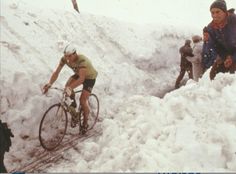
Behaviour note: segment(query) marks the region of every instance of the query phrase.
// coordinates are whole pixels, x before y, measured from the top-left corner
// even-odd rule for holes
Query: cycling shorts
[[[97,79],[85,79],[83,83],[83,90],[85,90],[91,93],[96,80]],[[75,74],[70,77],[76,80],[80,79],[79,78],[79,75]]]

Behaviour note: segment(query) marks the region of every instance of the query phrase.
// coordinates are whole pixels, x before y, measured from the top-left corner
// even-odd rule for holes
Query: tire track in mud
[[[101,135],[102,133],[102,131],[93,130],[89,131],[87,135],[80,135],[80,134],[69,136],[71,135],[67,135],[67,141],[63,141],[60,146],[52,151],[43,150],[41,146],[37,148],[36,148],[30,152],[29,151],[30,156],[36,156],[36,159],[30,162],[27,162],[27,158],[26,161],[21,167],[17,168],[11,170],[10,173],[17,172],[24,172],[31,173],[38,172],[42,172],[47,168],[51,166],[56,162],[63,159],[64,153],[66,151],[72,148],[78,144],[79,142],[83,142],[89,138],[95,137],[93,138],[95,138]]]

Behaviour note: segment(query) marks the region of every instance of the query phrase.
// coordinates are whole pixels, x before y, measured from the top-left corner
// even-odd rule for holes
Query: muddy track
[[[53,165],[53,164],[61,159],[63,159],[63,156],[64,152],[72,148],[78,144],[80,142],[82,142],[89,138],[94,137],[96,137],[102,134],[102,131],[91,130],[89,131],[88,131],[86,135],[72,135],[68,137],[67,138],[67,139],[62,141],[61,145],[52,151],[49,151],[45,150],[41,147],[39,147],[30,152],[31,156],[34,156],[35,158],[34,160],[29,162],[25,162],[23,166],[11,170],[10,173],[17,172],[24,172],[31,173],[38,172],[42,172],[47,168]]]

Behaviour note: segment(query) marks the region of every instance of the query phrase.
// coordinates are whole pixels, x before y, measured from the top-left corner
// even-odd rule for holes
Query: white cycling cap
[[[70,44],[66,46],[64,50],[64,54],[66,55],[70,55],[75,53],[76,51],[76,47],[75,49],[74,45]]]

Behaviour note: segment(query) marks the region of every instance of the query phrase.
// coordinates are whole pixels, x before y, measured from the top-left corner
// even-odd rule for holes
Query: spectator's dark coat
[[[236,15],[232,13],[232,15],[227,16],[227,22],[223,28],[216,28],[213,23],[211,23],[207,26],[207,30],[208,32],[210,37],[208,42],[204,44],[203,49],[203,60],[204,66],[208,67],[211,66],[214,61],[216,57],[216,54],[220,56],[220,58],[224,61],[227,55],[231,55],[234,62],[235,64],[236,62]]]
[[[181,60],[180,65],[181,69],[183,69],[187,70],[191,69],[192,65],[191,62],[186,59],[187,56],[192,57],[193,57],[192,51],[193,51],[191,47],[189,47],[191,46],[186,44],[180,48],[179,51],[181,55]]]
[[[4,156],[5,152],[8,152],[11,145],[11,137],[13,137],[13,135],[10,129],[8,128],[6,123],[2,123],[1,119],[0,122],[0,173],[7,173],[6,169],[4,165]]]

